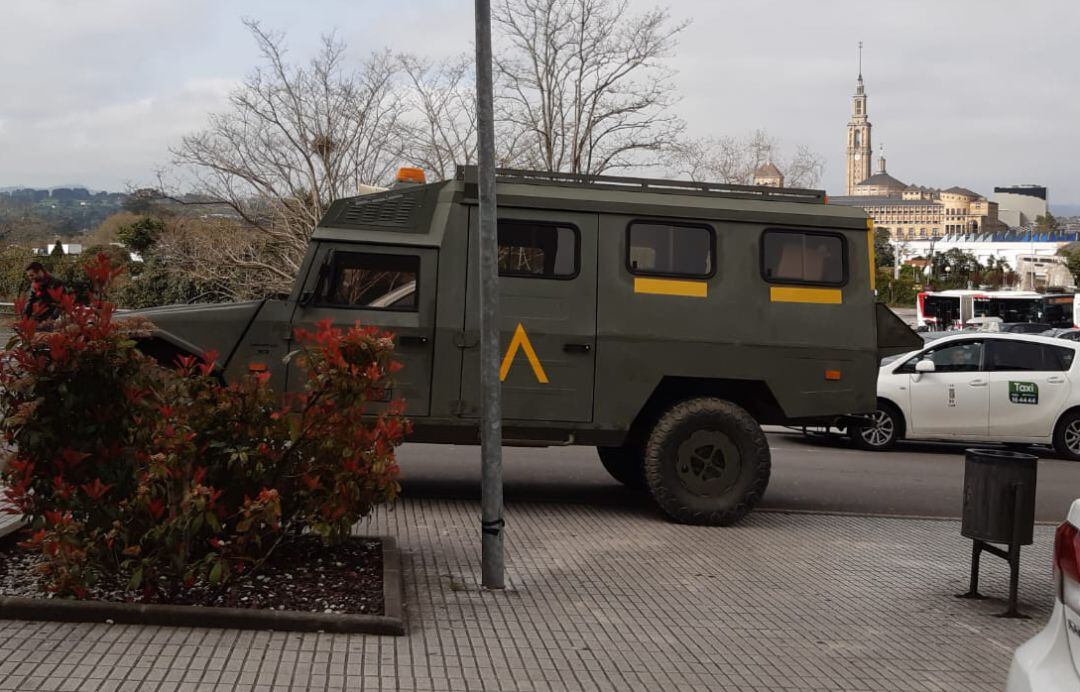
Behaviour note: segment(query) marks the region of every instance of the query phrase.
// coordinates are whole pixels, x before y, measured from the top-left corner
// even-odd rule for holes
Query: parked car
[[[1055,338],[1073,341],[1080,341],[1080,329],[1076,328],[1058,328],[1042,333],[1046,336],[1051,336]]]
[[[1080,689],[1080,499],[1073,502],[1066,521],[1058,527],[1055,537],[1053,564],[1053,578],[1056,598],[1050,618],[1043,630],[1015,650],[1009,673],[1006,692],[1074,692]]]
[[[880,368],[878,380],[878,409],[863,423],[855,423],[847,428],[854,444],[867,450],[887,450],[901,439],[988,441],[1027,444],[1052,444],[1061,456],[1080,461],[1080,360],[1076,357],[1080,342],[1030,335],[990,332],[963,332],[941,338]]]
[[[1043,323],[1023,322],[1003,323],[996,324],[996,326],[990,330],[1006,333],[1031,334],[1040,334],[1053,327],[1053,325]]]

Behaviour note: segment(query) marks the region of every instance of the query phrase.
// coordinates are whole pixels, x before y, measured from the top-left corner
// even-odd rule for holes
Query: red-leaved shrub
[[[377,415],[368,410],[368,401],[381,399],[397,369],[391,335],[368,326],[337,330],[327,320],[312,333],[298,331],[292,365],[308,372],[304,392],[283,396],[271,390],[264,376],[252,375],[226,386],[217,377],[214,354],[180,358],[173,369],[162,367],[137,350],[137,339],[149,326],[135,319],[114,320],[113,307],[102,298],[117,272],[102,255],[85,267],[93,289],[86,305],[61,296],[61,316],[45,331],[31,318],[15,322],[14,336],[0,363],[0,429],[10,449],[1,479],[11,509],[27,518],[33,535],[21,545],[41,553],[43,586],[59,594],[84,597],[99,578],[122,578],[131,592],[161,597],[196,584],[219,584],[253,573],[284,539],[308,531],[330,542],[339,540],[378,503],[393,501],[399,490],[394,451],[409,428],[401,400],[383,406]]]

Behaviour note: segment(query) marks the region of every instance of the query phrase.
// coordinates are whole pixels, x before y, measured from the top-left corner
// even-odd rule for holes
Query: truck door
[[[591,421],[592,414],[596,335],[596,238],[598,219],[596,214],[500,209],[498,224],[499,247],[500,375],[503,385],[503,419],[514,421]],[[461,414],[467,417],[478,417],[481,403],[479,368],[479,330],[478,209],[472,206],[469,217],[469,251],[464,341],[465,345],[461,383]]]
[[[405,399],[407,415],[424,416],[429,414],[436,299],[437,249],[402,246],[382,246],[341,243],[321,243],[301,292],[301,299],[292,318],[292,327],[313,330],[319,321],[329,319],[339,328],[348,328],[356,324],[378,326],[395,334],[396,357],[404,366],[395,376],[396,385],[391,397]],[[290,391],[302,389],[305,374],[299,367],[290,364],[287,377]]]

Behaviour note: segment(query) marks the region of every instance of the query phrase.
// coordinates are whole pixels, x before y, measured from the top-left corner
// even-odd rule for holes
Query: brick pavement
[[[991,617],[1003,608],[1002,601],[962,602],[951,595],[965,589],[969,545],[959,537],[957,522],[756,512],[735,528],[672,526],[648,510],[612,505],[515,504],[508,509],[508,588],[504,593],[479,590],[478,504],[472,501],[413,499],[378,513],[362,531],[397,535],[403,550],[408,636],[392,637],[0,621],[0,690],[995,690],[1001,688],[1013,648],[1038,630],[1050,610],[1050,526],[1037,527],[1036,545],[1025,550],[1021,586],[1024,609],[1036,617],[1028,622]],[[984,560],[984,592],[1001,597],[1007,589],[1005,562]]]

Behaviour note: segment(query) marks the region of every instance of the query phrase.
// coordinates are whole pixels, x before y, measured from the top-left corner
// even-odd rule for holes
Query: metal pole
[[[502,452],[501,417],[501,385],[499,374],[498,258],[495,171],[490,0],[475,0],[475,25],[478,145],[480,314],[480,370],[482,394],[481,437],[482,465],[481,487],[482,501],[482,585],[488,588],[504,589]]]

